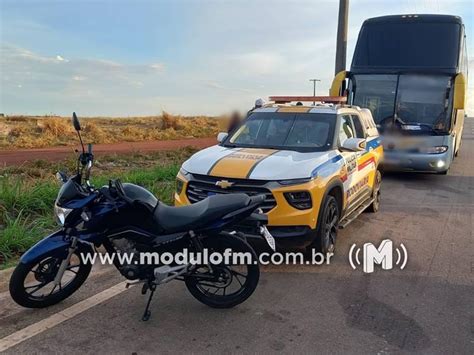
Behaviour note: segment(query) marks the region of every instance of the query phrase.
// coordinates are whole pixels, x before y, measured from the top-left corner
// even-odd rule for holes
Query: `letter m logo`
[[[374,272],[374,264],[381,264],[382,269],[388,270],[392,269],[393,265],[393,242],[390,240],[383,240],[377,249],[372,243],[365,243],[363,247],[364,256],[363,269],[364,273],[370,273]]]

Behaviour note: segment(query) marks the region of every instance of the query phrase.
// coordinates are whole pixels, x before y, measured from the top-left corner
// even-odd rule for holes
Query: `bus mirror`
[[[340,72],[336,74],[333,80],[329,93],[330,96],[340,96],[345,89],[345,80],[347,76],[348,72],[344,71],[340,71]]]
[[[454,83],[454,109],[465,109],[466,86],[466,83],[465,76],[461,73],[460,73],[456,75]]]

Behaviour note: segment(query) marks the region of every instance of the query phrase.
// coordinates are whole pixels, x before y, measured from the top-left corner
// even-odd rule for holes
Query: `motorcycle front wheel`
[[[84,282],[87,278],[92,268],[92,264],[83,262],[78,250],[71,257],[71,259],[59,283],[55,284],[54,280],[63,259],[47,256],[42,259],[38,262],[30,263],[20,263],[15,269],[11,276],[9,285],[10,295],[16,303],[24,307],[31,308],[42,308],[50,306],[60,302],[68,297],[76,291]]]
[[[226,233],[219,234],[221,235],[205,238],[201,241],[205,249],[208,249],[208,255],[214,252],[223,255],[226,249],[230,249],[234,253],[245,253],[246,257],[245,263],[227,262],[223,262],[218,264],[204,265],[198,265],[192,274],[188,275],[185,279],[185,283],[189,291],[196,299],[210,307],[217,308],[231,308],[243,302],[252,295],[256,288],[259,280],[260,273],[256,255],[254,250],[247,242],[236,236]]]

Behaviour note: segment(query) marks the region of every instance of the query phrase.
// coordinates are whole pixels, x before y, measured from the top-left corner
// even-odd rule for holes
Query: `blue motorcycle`
[[[231,308],[243,302],[254,292],[259,280],[259,267],[255,252],[235,228],[238,223],[253,223],[255,227],[274,249],[274,240],[266,228],[267,218],[258,207],[265,201],[265,195],[249,196],[245,194],[215,195],[189,206],[181,207],[171,207],[158,200],[151,192],[137,185],[111,180],[108,185],[97,189],[90,182],[90,174],[94,159],[90,143],[86,152],[82,139],[80,122],[74,112],[72,122],[80,140],[82,151],[78,158],[76,174],[68,178],[65,173],[58,173],[57,177],[62,183],[54,205],[55,214],[61,229],[44,238],[23,254],[10,279],[10,295],[19,305],[30,308],[41,308],[53,305],[65,299],[75,292],[86,280],[92,268],[92,256],[97,256],[96,248],[103,247],[115,266],[131,284],[141,283],[143,294],[150,293],[142,319],[147,321],[150,316],[150,303],[157,286],[173,280],[183,280],[187,288],[196,299],[210,307]],[[173,255],[186,251],[193,255],[225,254],[229,249],[234,253],[243,253],[247,258],[245,262],[228,261],[223,258],[216,263],[192,258],[180,263],[173,260],[167,263],[158,258],[148,258],[147,263],[142,260],[142,256]]]

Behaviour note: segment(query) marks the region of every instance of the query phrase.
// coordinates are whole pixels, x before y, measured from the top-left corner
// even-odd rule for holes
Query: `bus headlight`
[[[425,154],[439,154],[444,153],[448,150],[448,146],[435,146],[433,147],[421,147],[419,148],[419,152]]]
[[[65,220],[69,214],[74,210],[72,209],[64,208],[60,207],[55,204],[54,209],[55,216],[58,223],[59,224],[64,226]]]

